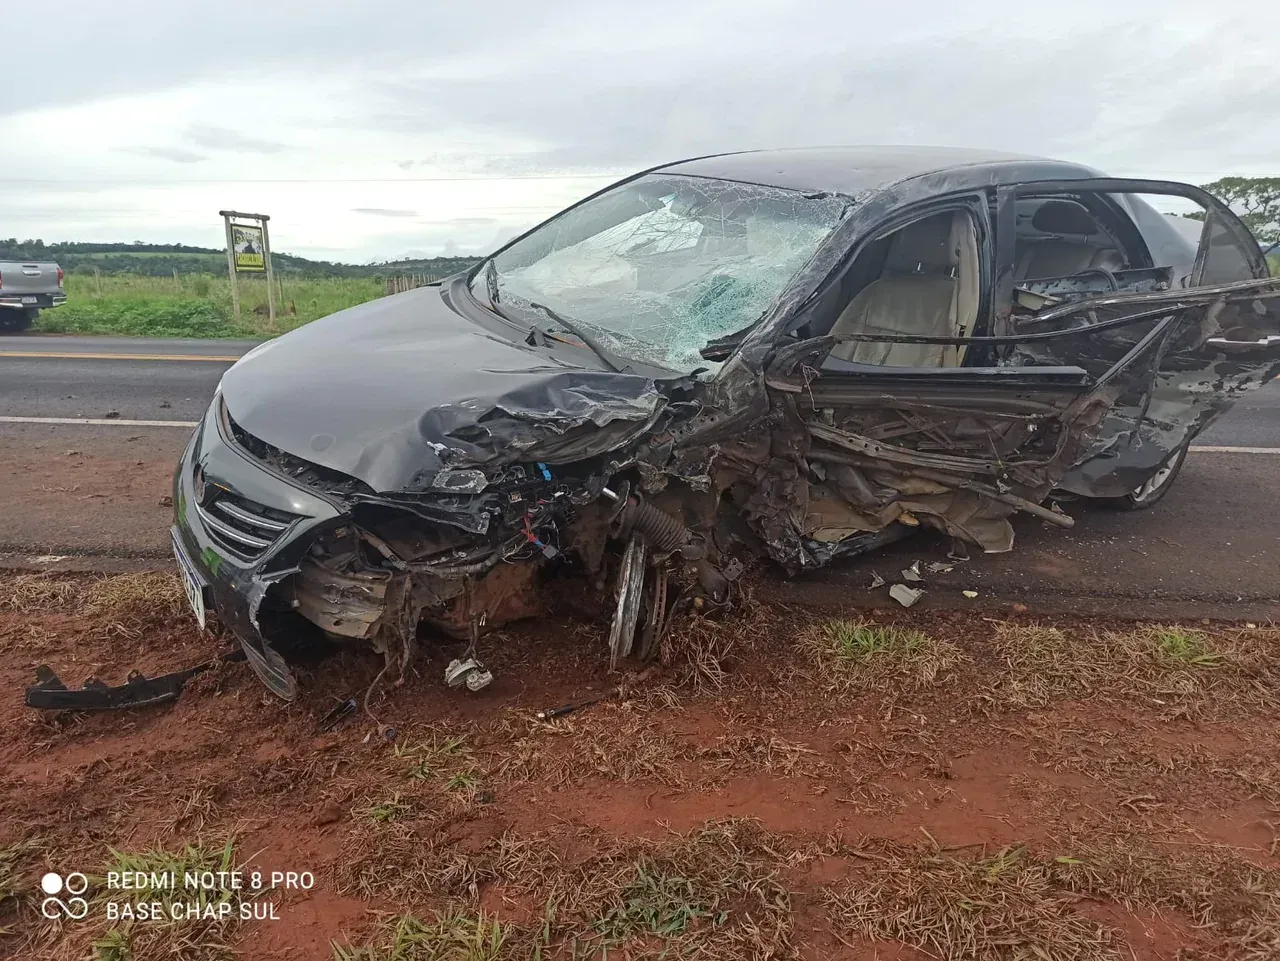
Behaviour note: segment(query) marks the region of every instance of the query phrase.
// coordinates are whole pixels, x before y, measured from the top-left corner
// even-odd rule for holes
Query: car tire
[[[1129,511],[1147,510],[1153,507],[1163,499],[1172,487],[1184,463],[1189,447],[1189,442],[1171,454],[1151,478],[1142,485],[1126,495],[1115,498],[1109,498],[1105,501],[1117,509]]]
[[[0,308],[0,333],[17,333],[30,329],[38,315],[38,308]]]

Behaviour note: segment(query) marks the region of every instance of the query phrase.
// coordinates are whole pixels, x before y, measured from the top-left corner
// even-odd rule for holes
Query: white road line
[[[162,427],[192,429],[197,426],[198,422],[163,420],[137,420],[109,418],[66,418],[42,417],[0,416],[0,423],[65,425],[110,426],[133,427]]]
[[[1255,454],[1270,454],[1275,455],[1280,454],[1280,447],[1234,446],[1215,446],[1211,445],[1199,446],[1192,445],[1189,450],[1193,452],[1232,453]]]

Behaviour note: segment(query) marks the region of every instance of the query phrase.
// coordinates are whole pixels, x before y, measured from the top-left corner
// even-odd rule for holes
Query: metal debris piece
[[[744,572],[745,568],[744,564],[737,558],[732,558],[722,567],[722,572],[725,578],[730,581],[734,581]]]
[[[611,692],[579,702],[567,704],[558,707],[537,712],[536,718],[544,721],[549,720],[569,714],[581,709],[595,704],[611,696]]]
[[[926,570],[931,573],[937,574],[948,573],[954,569],[954,565],[935,561],[926,565]]]
[[[916,560],[909,568],[901,570],[901,575],[905,581],[918,583],[923,580],[920,569],[920,561]]]
[[[493,679],[493,674],[474,658],[463,659],[453,659],[445,670],[445,680],[449,687],[455,688],[464,684],[472,692],[478,691],[489,685]]]
[[[874,590],[884,586],[886,582],[884,578],[876,572],[872,571],[872,580],[868,586],[868,590]]]
[[[947,555],[947,559],[955,561],[968,561],[970,558],[967,545],[964,541],[958,538],[953,538],[951,548]]]
[[[343,720],[355,712],[359,706],[356,698],[352,697],[341,702],[324,715],[318,725],[318,731],[325,732],[331,730]]]
[[[221,662],[233,662],[246,659],[242,650],[234,650],[194,667],[153,678],[148,678],[136,670],[130,673],[125,684],[112,688],[95,677],[88,678],[80,690],[69,690],[54,671],[46,665],[40,665],[36,671],[36,684],[25,689],[24,700],[27,707],[44,710],[100,711],[152,706],[175,700],[180,694],[186,682]]]
[[[913,606],[923,595],[925,591],[909,587],[904,584],[895,584],[889,588],[889,595],[896,601],[905,608]]]
[[[980,595],[977,591],[969,590],[965,590],[961,593],[967,598],[972,599],[976,598]]]

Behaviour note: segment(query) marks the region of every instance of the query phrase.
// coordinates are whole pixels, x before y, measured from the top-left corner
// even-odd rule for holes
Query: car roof
[[[906,181],[945,171],[949,185],[959,188],[1029,180],[1070,179],[1100,176],[1097,171],[1082,165],[1032,156],[965,148],[925,146],[833,146],[751,151],[721,154],[682,161],[659,168],[656,172],[729,180],[796,190],[829,192],[857,197]]]

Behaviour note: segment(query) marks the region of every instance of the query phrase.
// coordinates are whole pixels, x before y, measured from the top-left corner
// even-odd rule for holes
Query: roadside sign
[[[235,268],[237,272],[266,272],[266,263],[264,253],[263,228],[257,225],[231,224],[235,257]]]
[[[240,291],[237,277],[239,273],[265,273],[269,322],[274,326],[276,315],[274,281],[268,227],[269,216],[265,214],[248,213],[232,210],[223,210],[218,213],[224,220],[227,259],[231,290],[233,315],[236,323],[241,322]]]

